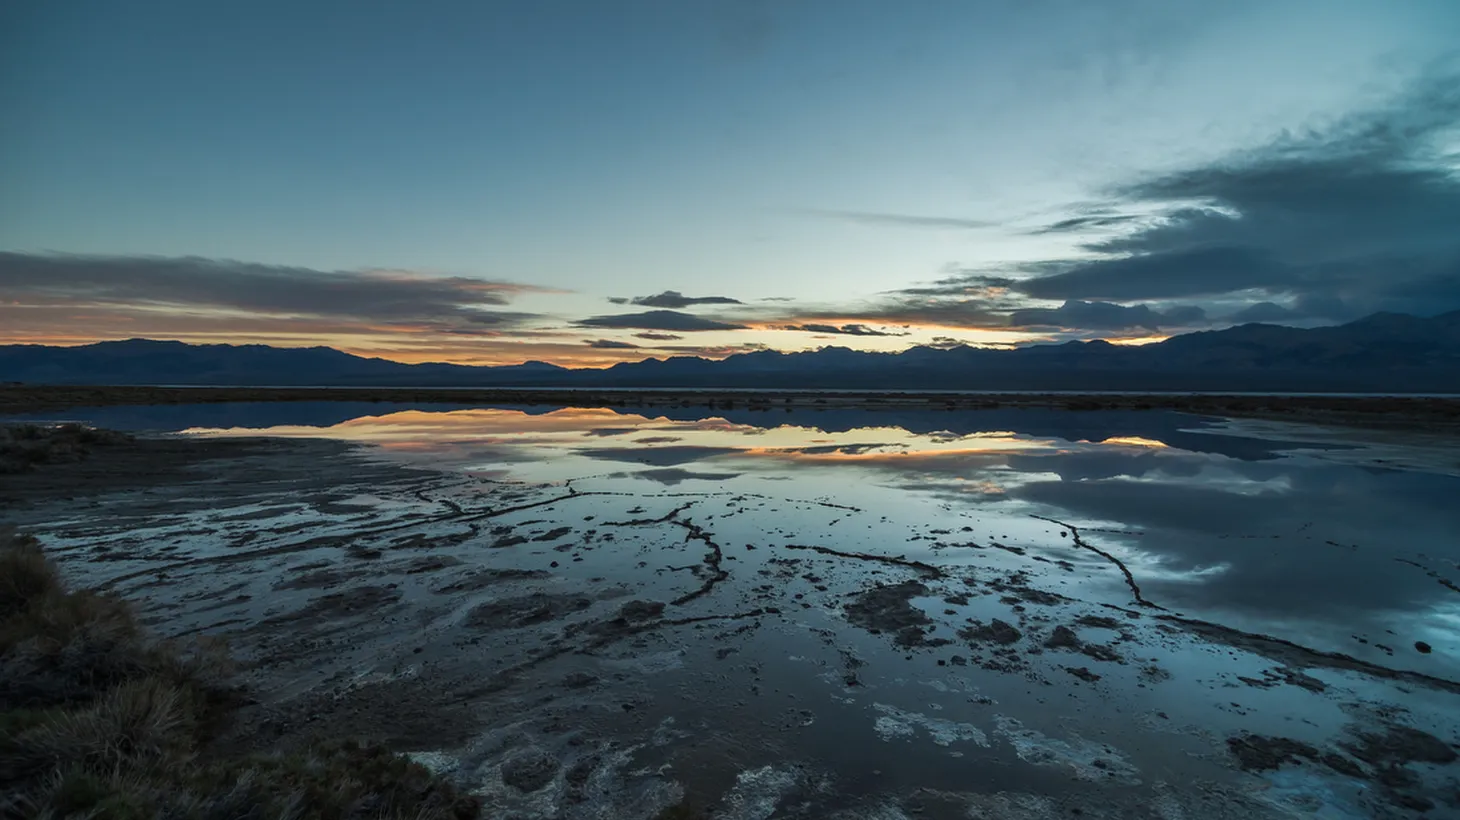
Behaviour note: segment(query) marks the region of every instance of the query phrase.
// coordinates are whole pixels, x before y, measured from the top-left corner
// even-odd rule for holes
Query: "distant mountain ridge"
[[[1012,350],[914,347],[897,353],[872,353],[834,346],[806,352],[756,351],[717,361],[692,356],[624,363],[604,369],[570,369],[538,361],[496,368],[438,363],[409,364],[352,355],[328,347],[278,348],[262,345],[201,345],[139,339],[71,347],[0,345],[0,381],[33,383],[270,386],[420,386],[795,388],[855,389],[1243,391],[1460,393],[1460,310],[1430,318],[1382,312],[1344,325],[1307,329],[1257,323],[1187,334],[1145,346],[1121,346],[1099,341],[1027,346]]]

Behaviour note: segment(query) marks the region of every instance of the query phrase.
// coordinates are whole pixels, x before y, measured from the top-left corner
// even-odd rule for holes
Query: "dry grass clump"
[[[184,820],[408,818],[453,820],[477,816],[477,804],[422,767],[381,748],[342,743],[290,755],[231,757],[207,749],[213,731],[241,702],[228,682],[227,658],[218,647],[173,645],[148,639],[125,602],[85,591],[68,591],[34,539],[0,531],[0,817],[93,818],[97,820],[155,818]]]
[[[21,424],[17,425],[0,425],[0,474],[11,474],[29,472],[38,464],[74,462],[87,457],[93,447],[113,445],[133,440],[130,435],[113,431],[96,429],[73,423],[54,425]]]

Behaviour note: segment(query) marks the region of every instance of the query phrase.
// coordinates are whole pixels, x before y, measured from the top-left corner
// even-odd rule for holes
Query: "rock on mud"
[[[1417,762],[1444,764],[1456,761],[1457,754],[1450,744],[1424,731],[1404,726],[1390,725],[1381,733],[1357,733],[1357,742],[1346,747],[1355,757],[1375,765],[1394,764]]]
[[[501,768],[501,776],[504,783],[523,792],[534,792],[544,787],[554,779],[560,767],[558,760],[538,749],[519,753],[505,760]]]
[[[1101,680],[1100,675],[1090,671],[1087,667],[1067,667],[1063,669],[1068,673],[1076,677],[1091,683]]]
[[[872,587],[854,595],[852,601],[843,607],[848,621],[873,633],[890,632],[895,633],[895,643],[901,647],[946,645],[948,640],[928,640],[924,627],[933,623],[927,614],[910,603],[911,598],[929,595],[929,589],[918,581],[907,581],[902,583]]]
[[[357,587],[343,592],[329,594],[313,599],[303,608],[291,614],[280,616],[270,620],[275,622],[340,618],[370,613],[394,604],[401,599],[400,590],[387,586],[374,585]]]
[[[524,627],[559,619],[573,613],[588,609],[592,603],[587,597],[568,595],[553,595],[540,593],[483,603],[470,610],[466,617],[465,625],[470,628],[489,631]]]
[[[1081,642],[1076,633],[1069,626],[1060,625],[1055,628],[1044,644],[1046,648],[1062,648],[1075,649],[1081,647]]]
[[[639,621],[650,620],[661,616],[666,606],[664,602],[633,600],[623,605],[619,612],[619,617],[627,621]]]
[[[979,624],[959,631],[959,637],[969,641],[988,642],[1004,645],[1012,644],[1021,639],[1022,633],[1014,626],[1000,619],[995,619],[987,625]]]
[[[515,581],[538,580],[550,577],[548,572],[540,570],[508,569],[479,569],[461,577],[433,588],[433,592],[440,594],[447,594],[478,591],[489,586]]]

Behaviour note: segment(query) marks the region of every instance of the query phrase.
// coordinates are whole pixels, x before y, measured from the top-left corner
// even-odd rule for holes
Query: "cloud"
[[[718,359],[741,353],[751,353],[770,349],[769,344],[753,342],[739,344],[704,346],[679,345],[663,347],[659,349],[678,355],[687,355]]]
[[[386,326],[410,327],[469,333],[512,326],[537,318],[535,314],[495,310],[522,292],[547,290],[531,286],[463,277],[431,277],[404,271],[330,271],[193,257],[94,256],[0,252],[0,301],[43,308],[119,308],[143,312],[190,310],[288,318],[311,317],[358,320]]]
[[[798,331],[827,334],[836,334],[856,336],[879,337],[902,336],[909,335],[904,332],[881,331],[862,324],[855,323],[842,325],[820,324],[814,324],[788,325],[776,328],[781,330]]]
[[[1021,293],[1041,299],[1081,299],[1126,300],[1176,298],[1216,294],[1288,283],[1291,275],[1282,265],[1261,250],[1236,246],[1181,249],[1159,254],[1137,255],[1098,261],[1075,266],[1061,273],[1032,279],[1012,285]]]
[[[588,448],[576,450],[576,454],[592,459],[619,462],[635,463],[656,467],[672,467],[739,452],[736,448],[688,445],[670,445],[657,447],[610,448]]]
[[[808,321],[817,319],[847,323],[848,319],[859,325],[929,325],[968,328],[1007,328],[1009,310],[1026,305],[1028,300],[1012,300],[995,297],[962,298],[951,296],[925,296],[899,292],[890,295],[877,303],[860,308],[829,311],[799,312],[792,318],[804,327]]]
[[[1046,327],[1059,329],[1124,330],[1139,328],[1153,330],[1174,326],[1186,326],[1202,322],[1206,319],[1205,309],[1195,306],[1175,307],[1163,312],[1155,310],[1145,304],[1126,306],[1114,303],[1070,300],[1057,308],[1031,308],[1016,310],[1010,316],[1009,325],[1019,327]]]
[[[595,340],[584,340],[585,344],[592,348],[599,349],[638,349],[639,345],[627,342],[607,339],[597,339]]]
[[[692,332],[718,330],[734,330],[745,329],[744,325],[723,322],[670,310],[654,310],[640,313],[596,316],[574,322],[574,326],[585,327],[659,330]]]
[[[966,341],[946,336],[935,336],[931,341],[924,344],[923,346],[939,349],[950,349],[967,345]]]
[[[1253,304],[1226,317],[1227,321],[1238,324],[1245,323],[1274,323],[1293,319],[1302,315],[1298,312],[1269,301],[1264,301]]]
[[[1384,108],[1348,118],[1324,130],[1285,136],[1271,144],[1209,164],[1130,183],[1115,189],[1112,209],[1160,213],[1124,234],[1093,241],[1084,247],[1100,258],[1067,264],[1047,263],[1009,286],[1023,295],[1044,299],[1135,301],[1231,295],[1249,301],[1251,313],[1236,311],[1234,320],[1350,319],[1379,310],[1433,314],[1460,308],[1460,176],[1452,149],[1460,132],[1460,78],[1452,76],[1429,80]]]
[[[645,332],[631,334],[637,338],[653,341],[669,341],[680,340],[685,337],[669,333]]]
[[[1109,228],[1122,226],[1140,218],[1134,214],[1096,214],[1063,219],[1042,227],[1030,231],[1031,234],[1038,235],[1079,232],[1093,228]]]
[[[932,283],[890,292],[864,310],[800,313],[791,319],[989,329],[1055,328],[1070,339],[1112,330],[1190,328],[1254,321],[1312,324],[1350,320],[1381,310],[1429,315],[1460,309],[1460,168],[1454,146],[1460,143],[1460,77],[1437,75],[1387,105],[1314,130],[1292,134],[1216,161],[1130,181],[1107,190],[1103,201],[1073,203],[1062,216],[1029,233],[1070,235],[1084,240],[1065,256],[972,269],[954,268]],[[845,218],[919,224],[920,217],[836,212]]]
[[[722,296],[688,297],[677,291],[667,290],[658,294],[647,296],[637,297],[627,300],[620,298],[610,298],[611,303],[620,304],[629,303],[642,306],[660,308],[677,309],[704,304],[743,304],[740,300]]]
[[[700,471],[693,471],[677,467],[644,469],[626,475],[636,478],[650,480],[668,486],[673,486],[689,480],[708,481],[727,481],[739,477],[740,473]]]
[[[841,210],[812,209],[806,212],[819,216],[865,224],[891,226],[927,228],[960,229],[977,229],[993,227],[997,224],[988,221],[949,217]]]

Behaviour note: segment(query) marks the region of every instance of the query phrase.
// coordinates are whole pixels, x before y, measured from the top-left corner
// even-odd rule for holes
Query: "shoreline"
[[[1071,410],[1164,410],[1216,416],[1271,419],[1323,425],[1385,429],[1422,429],[1435,433],[1460,434],[1460,397],[1408,396],[1296,395],[1137,393],[1014,393],[821,391],[709,389],[454,388],[334,387],[304,388],[256,387],[173,387],[20,385],[0,387],[0,415],[55,411],[81,407],[252,402],[342,401],[405,404],[492,404],[630,408],[702,406],[711,409],[780,409],[786,407],[850,407],[863,409],[921,407],[951,411],[1030,408]]]

